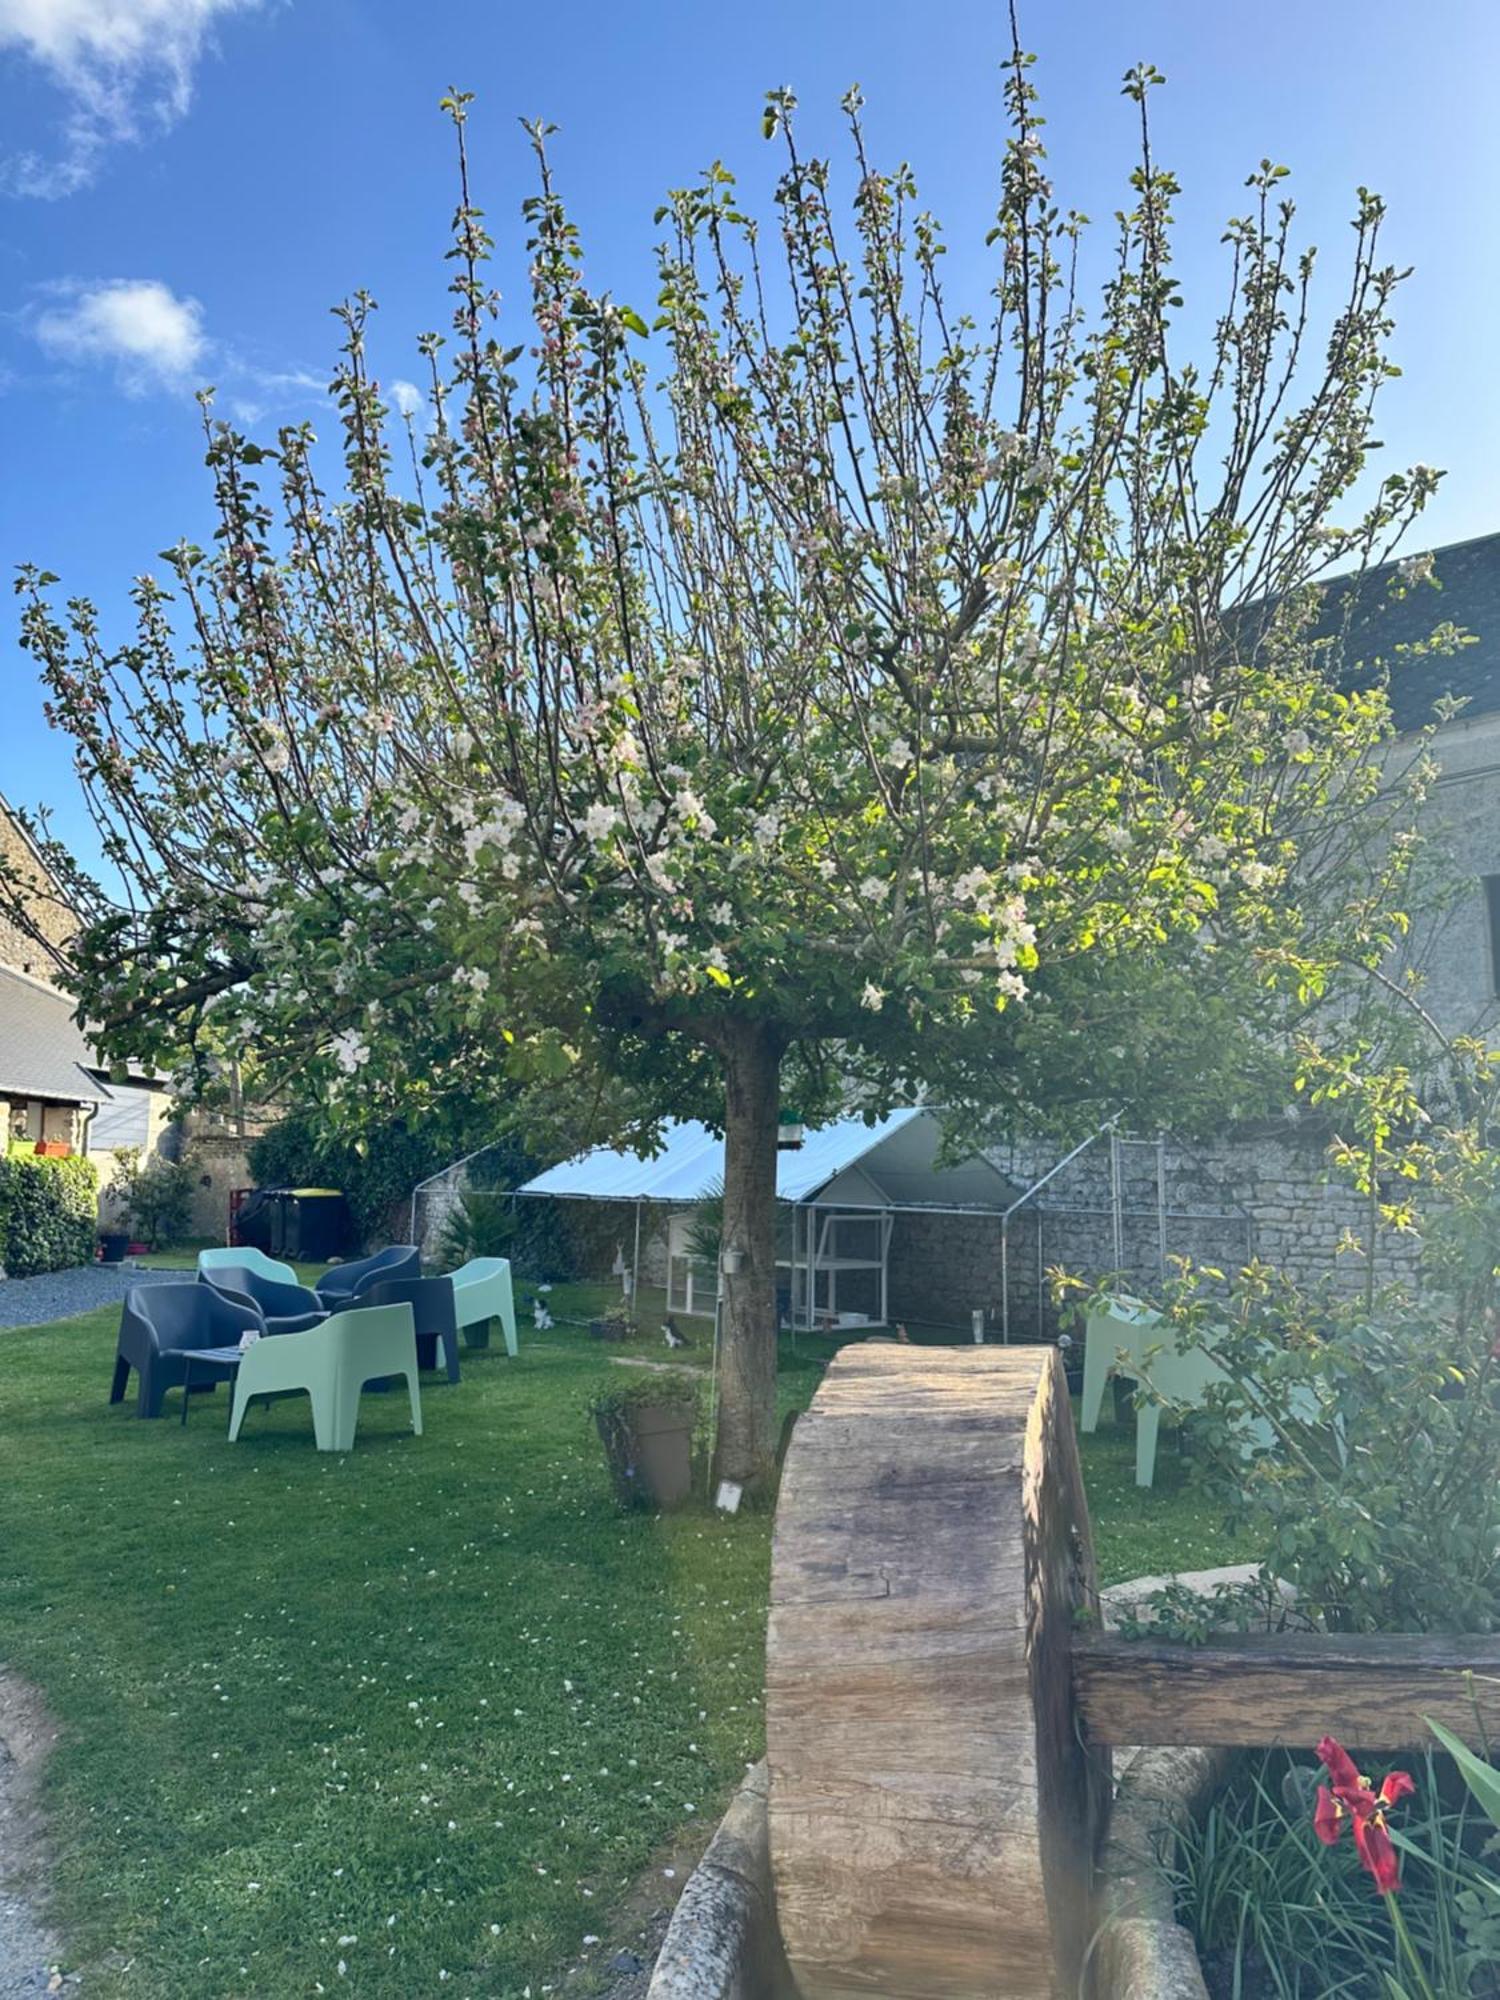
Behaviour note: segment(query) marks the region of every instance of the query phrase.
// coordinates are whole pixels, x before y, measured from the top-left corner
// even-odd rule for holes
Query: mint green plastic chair
[[[513,1358],[519,1353],[510,1261],[499,1257],[479,1257],[471,1259],[450,1275],[454,1291],[457,1323],[469,1348],[486,1348],[489,1343],[489,1320],[498,1317],[501,1321],[508,1355]]]
[[[197,1259],[197,1270],[200,1276],[207,1272],[231,1268],[249,1269],[259,1276],[271,1281],[295,1285],[300,1283],[293,1266],[270,1257],[259,1248],[232,1246],[200,1250]]]
[[[1164,1404],[1180,1412],[1202,1408],[1210,1388],[1232,1379],[1209,1347],[1178,1347],[1173,1329],[1157,1311],[1123,1297],[1105,1302],[1088,1314],[1080,1426],[1090,1432],[1097,1426],[1105,1383],[1111,1372],[1136,1381],[1154,1392],[1137,1411],[1136,1468],[1136,1486],[1151,1488]],[[1277,1436],[1266,1418],[1247,1417],[1241,1427],[1243,1453],[1272,1449]],[[1290,1414],[1300,1423],[1315,1424],[1321,1416],[1321,1401],[1314,1387],[1300,1383],[1289,1401]]]
[[[1160,1313],[1133,1299],[1122,1296],[1096,1302],[1087,1314],[1080,1426],[1085,1433],[1092,1433],[1098,1425],[1105,1387],[1112,1373],[1119,1372],[1129,1375],[1135,1372],[1130,1363],[1138,1358],[1153,1341],[1159,1339]]]
[[[231,1443],[238,1438],[247,1407],[254,1398],[307,1391],[311,1400],[316,1445],[320,1451],[349,1451],[354,1445],[361,1396],[367,1381],[399,1375],[407,1381],[413,1431],[420,1436],[422,1427],[414,1318],[410,1304],[354,1309],[333,1315],[320,1325],[300,1333],[277,1335],[254,1342],[244,1354],[237,1373],[228,1434]]]

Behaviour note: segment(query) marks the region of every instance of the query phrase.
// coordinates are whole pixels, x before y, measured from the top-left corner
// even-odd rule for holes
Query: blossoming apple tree
[[[855,1091],[869,1107],[927,1085],[955,1101],[1023,1102],[1037,1057],[1099,1080],[1130,1049],[1126,997],[1150,965],[1194,966],[1207,995],[1216,956],[1247,944],[1312,978],[1330,944],[1311,928],[1298,865],[1374,793],[1381,699],[1338,692],[1317,618],[1317,575],[1382,557],[1435,481],[1426,469],[1377,477],[1367,468],[1397,273],[1379,261],[1380,202],[1362,192],[1331,325],[1317,330],[1313,253],[1297,253],[1280,168],[1262,165],[1228,234],[1225,297],[1196,340],[1182,334],[1169,237],[1175,182],[1152,158],[1145,106],[1154,71],[1128,78],[1142,149],[1091,307],[1084,304],[1085,223],[1055,200],[1026,59],[1015,57],[985,289],[962,311],[943,282],[944,241],[907,172],[873,165],[852,95],[849,185],[798,146],[787,93],[768,101],[766,133],[785,149],[771,227],[759,227],[718,164],[659,210],[658,296],[651,320],[593,291],[538,128],[529,225],[530,330],[508,334],[464,157],[465,97],[449,98],[463,175],[451,257],[452,332],[424,337],[428,406],[394,420],[371,370],[371,301],[350,302],[333,392],[343,463],[298,426],[261,445],[204,416],[218,521],[210,546],[183,543],[134,588],[134,634],[114,648],[87,602],[58,607],[47,572],[23,572],[24,623],[125,893],[93,895],[72,973],[110,1048],[181,1063],[206,1046],[253,1048],[269,1081],[295,1076],[345,1119],[525,1088],[600,1107],[599,1138],[705,1108],[726,1131],[723,1240],[744,1253],[725,1274],[721,1470],[761,1476],[774,1442],[774,1198],[778,1105]]]

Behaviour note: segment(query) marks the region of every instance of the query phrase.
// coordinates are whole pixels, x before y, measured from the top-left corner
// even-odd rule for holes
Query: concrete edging
[[[776,1918],[769,1853],[768,1768],[764,1759],[750,1769],[676,1905],[647,1993],[647,2000],[790,2000],[795,1992],[782,1949]]]

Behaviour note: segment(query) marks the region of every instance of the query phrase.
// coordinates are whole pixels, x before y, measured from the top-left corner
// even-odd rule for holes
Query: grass
[[[57,1914],[75,1960],[97,1966],[90,1991],[207,2000],[341,1991],[378,1997],[440,1991],[515,2000],[610,1952],[610,1916],[667,1841],[712,1820],[745,1764],[759,1755],[769,1516],[620,1515],[582,1407],[616,1353],[663,1354],[658,1339],[606,1351],[565,1321],[596,1309],[603,1291],[558,1286],[550,1336],[522,1335],[522,1356],[465,1352],[462,1384],[424,1378],[424,1438],[403,1429],[404,1397],[366,1397],[354,1454],[317,1455],[302,1400],[251,1414],[239,1446],[226,1444],[224,1395],[196,1399],[189,1425],[143,1423],[105,1404],[116,1322],[113,1310],[0,1336],[0,1624],[8,1664],[40,1684],[64,1732],[50,1775]],[[1136,1493],[1127,1439],[1104,1431],[1084,1445],[1103,1578],[1225,1560],[1222,1540],[1185,1495],[1169,1452],[1153,1494]],[[806,1404],[835,1343],[804,1337],[782,1357],[784,1405]]]

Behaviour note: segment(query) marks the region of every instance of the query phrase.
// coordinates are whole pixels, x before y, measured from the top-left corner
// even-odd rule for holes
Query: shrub
[[[1336,1631],[1492,1631],[1500,1628],[1500,1498],[1493,1472],[1500,1459],[1500,1368],[1485,1324],[1458,1325],[1433,1304],[1394,1287],[1377,1294],[1372,1310],[1327,1288],[1306,1291],[1266,1265],[1253,1264],[1237,1278],[1227,1299],[1206,1294],[1192,1272],[1168,1293],[1167,1314],[1179,1346],[1206,1345],[1229,1376],[1187,1420],[1192,1440],[1192,1472],[1261,1559],[1265,1574],[1296,1586],[1299,1611]]]
[[[105,1192],[119,1203],[129,1227],[153,1249],[181,1240],[186,1235],[191,1217],[193,1187],[191,1170],[186,1164],[157,1154],[143,1164],[137,1147],[123,1147],[115,1150],[116,1169]]]
[[[1337,1106],[1352,1133],[1329,1150],[1369,1204],[1362,1296],[1342,1294],[1333,1282],[1309,1290],[1268,1266],[1254,1262],[1225,1289],[1221,1272],[1188,1270],[1168,1291],[1165,1310],[1177,1344],[1206,1346],[1229,1375],[1190,1420],[1196,1474],[1258,1549],[1266,1572],[1296,1585],[1300,1611],[1338,1631],[1500,1631],[1500,1260],[1500,1152],[1489,1142],[1500,1121],[1500,1055],[1473,1043],[1455,1042],[1419,1102],[1412,1076],[1304,1052],[1306,1082],[1313,1103]],[[1419,1287],[1373,1284],[1376,1224],[1403,1231],[1423,1252]]]
[[[441,1118],[414,1130],[401,1120],[393,1120],[355,1141],[334,1137],[316,1112],[296,1112],[279,1122],[249,1146],[249,1164],[257,1187],[315,1185],[341,1188],[346,1195],[357,1234],[363,1243],[385,1237],[392,1207],[409,1200],[415,1186],[485,1139],[461,1132]],[[518,1141],[505,1141],[475,1163],[477,1177],[491,1184],[515,1185],[537,1169]]]
[[[94,1164],[82,1156],[50,1157],[11,1155],[0,1162],[0,1263],[11,1277],[23,1277],[85,1264],[92,1260],[96,1233],[98,1178]]]
[[[445,1268],[454,1268],[474,1257],[512,1257],[519,1231],[514,1203],[496,1191],[466,1186],[444,1220],[439,1246],[439,1256]]]

